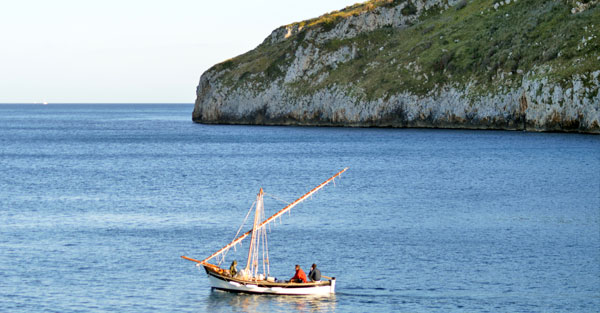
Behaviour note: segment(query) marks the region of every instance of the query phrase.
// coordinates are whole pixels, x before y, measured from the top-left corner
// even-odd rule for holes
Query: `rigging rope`
[[[242,224],[239,228],[234,237],[234,239],[237,238],[243,227],[245,225],[248,218],[253,209],[256,204],[256,201],[254,201],[248,211],[247,215],[246,215]],[[224,263],[225,258],[227,254],[230,249],[228,249],[222,253],[221,256],[220,260],[218,263],[219,267],[223,261]],[[234,250],[235,251],[236,251],[235,247],[236,245],[233,246]]]
[[[282,199],[281,199],[276,196],[272,194],[265,193],[265,195],[266,195],[274,199],[284,203],[286,204],[290,204],[291,203],[286,201]]]

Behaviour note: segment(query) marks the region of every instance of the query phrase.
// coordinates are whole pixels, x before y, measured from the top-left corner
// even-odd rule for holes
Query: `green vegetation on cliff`
[[[228,87],[245,86],[260,90],[283,78],[300,48],[316,47],[320,54],[332,53],[346,47],[356,51],[352,58],[331,66],[325,66],[288,84],[289,90],[301,93],[307,93],[332,86],[350,86],[359,91],[359,97],[367,99],[385,98],[403,91],[422,96],[442,85],[451,85],[461,89],[469,85],[473,91],[483,93],[499,91],[520,85],[524,74],[534,78],[544,78],[568,86],[573,75],[582,75],[584,84],[589,73],[600,69],[600,10],[595,0],[582,12],[572,14],[573,1],[513,0],[500,5],[494,1],[461,1],[447,9],[437,6],[426,10],[404,27],[380,27],[353,37],[318,40],[315,34],[332,31],[347,18],[399,5],[403,5],[402,16],[418,14],[416,4],[406,0],[375,0],[351,6],[310,20],[288,25],[300,30],[285,39],[273,42],[268,39],[252,51],[216,65],[212,70],[224,71],[221,81]]]

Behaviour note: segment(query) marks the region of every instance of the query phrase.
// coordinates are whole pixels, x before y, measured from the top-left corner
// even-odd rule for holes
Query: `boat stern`
[[[333,277],[329,280],[330,282],[330,293],[333,294],[335,293],[335,287],[336,281],[335,277]]]

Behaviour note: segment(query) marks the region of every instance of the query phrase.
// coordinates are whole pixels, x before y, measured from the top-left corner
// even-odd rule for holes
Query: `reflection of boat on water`
[[[269,262],[267,242],[267,225],[324,187],[348,169],[345,168],[296,200],[266,219],[264,218],[263,191],[261,187],[251,211],[254,208],[254,221],[252,229],[241,235],[225,246],[202,261],[196,260],[185,256],[181,258],[196,262],[204,267],[213,289],[235,292],[265,294],[298,295],[320,295],[333,294],[335,289],[335,277],[322,276],[329,280],[303,283],[277,281],[269,275]],[[235,246],[248,236],[251,237],[246,267],[235,275],[217,265],[212,264],[207,262],[217,256],[224,256],[229,249]],[[262,273],[259,275],[259,252],[262,252]]]
[[[290,312],[331,312],[335,310],[336,304],[336,297],[334,293],[326,296],[320,295],[284,295],[240,294],[235,294],[228,292],[215,290],[209,293],[206,304],[206,311],[211,312],[220,312],[224,309],[242,312],[262,312],[267,311]]]

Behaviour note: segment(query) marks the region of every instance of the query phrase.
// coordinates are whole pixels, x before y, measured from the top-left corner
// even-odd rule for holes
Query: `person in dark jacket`
[[[308,278],[309,278],[311,282],[318,281],[320,281],[321,277],[321,273],[319,269],[317,269],[317,265],[312,263],[311,270],[309,273]]]
[[[230,267],[230,275],[233,277],[235,277],[237,273],[237,267],[236,269],[237,261],[235,260],[234,259]]]

